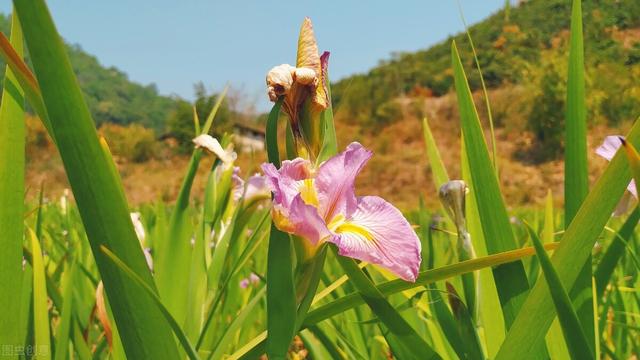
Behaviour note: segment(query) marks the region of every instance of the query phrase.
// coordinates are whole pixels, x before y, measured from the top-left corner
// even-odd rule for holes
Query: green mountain
[[[527,102],[545,101],[551,111],[562,115],[562,109],[554,106],[563,106],[561,89],[554,85],[567,77],[564,72],[571,7],[571,0],[529,0],[499,11],[483,21],[469,27],[487,86],[491,89],[509,85],[524,85],[533,89]],[[466,33],[461,33],[425,50],[394,55],[366,73],[352,76],[339,81],[332,86],[334,104],[346,121],[367,126],[384,125],[402,116],[396,99],[437,96],[451,92],[453,79],[450,70],[450,47],[453,39],[459,46],[473,89],[480,89],[480,81]],[[637,85],[640,78],[640,46],[638,29],[640,25],[640,0],[583,0],[583,8],[585,53],[590,101],[590,119],[615,123],[640,115],[637,93],[624,95],[623,91]],[[542,92],[553,99],[537,99],[532,95]],[[553,104],[551,100],[559,100],[560,103]],[[525,112],[527,118],[534,116]]]
[[[105,67],[100,64],[97,58],[85,52],[77,45],[68,45],[69,57],[96,123],[100,125],[104,123],[113,123],[124,125],[135,123],[160,131],[164,131],[167,119],[174,110],[178,100],[170,97],[160,95],[155,85],[151,84],[145,86],[131,81],[126,74],[114,67]],[[0,14],[0,30],[8,36],[10,27],[10,17]],[[0,61],[1,69],[5,70],[4,62]]]

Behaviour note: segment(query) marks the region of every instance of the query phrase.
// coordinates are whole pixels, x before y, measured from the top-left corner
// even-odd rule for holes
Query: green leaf
[[[215,349],[207,359],[221,359],[224,352],[229,346],[237,332],[246,322],[247,318],[252,319],[248,316],[254,314],[255,308],[265,295],[266,290],[263,286],[254,296],[251,301],[242,308],[242,311],[235,316],[233,320],[225,329],[220,339],[213,349]]]
[[[269,241],[267,269],[267,326],[268,330],[267,345],[267,354],[270,359],[284,359],[295,332],[297,305],[293,277],[293,254],[291,240],[288,234],[282,232],[272,223]]]
[[[22,246],[24,230],[23,218],[24,214],[25,170],[25,132],[23,91],[20,86],[13,71],[7,65],[3,85],[3,90],[0,105],[0,174],[6,174],[0,177],[0,228],[2,232],[0,239],[0,247],[2,251],[0,255],[0,307],[3,319],[0,323],[0,344],[17,344],[22,340],[18,338],[20,297],[15,295],[20,293],[22,282]],[[11,41],[17,52],[17,56],[23,56],[22,36],[17,18],[14,11],[11,30]]]
[[[464,141],[468,156],[472,186],[476,190],[472,193],[475,196],[488,253],[493,254],[516,248],[516,243],[511,228],[505,205],[500,190],[498,181],[490,159],[482,129],[455,42],[452,45],[452,63],[454,74],[456,91]],[[506,327],[509,328],[522,304],[528,290],[527,279],[523,264],[518,261],[493,268],[493,272],[495,281],[502,307]]]
[[[423,132],[427,154],[431,168],[434,184],[437,190],[444,184],[449,181],[449,178],[446,169],[442,160],[427,119],[426,116],[423,120]]]
[[[589,191],[586,131],[587,133],[586,119],[584,63],[581,0],[574,0],[571,18],[571,31],[568,73],[565,145],[565,178],[564,182],[565,204],[565,228],[570,224]],[[570,296],[576,303],[574,304],[586,335],[592,340],[594,336],[592,302],[591,294],[592,262],[590,256],[583,265],[582,271],[570,292]]]
[[[15,79],[20,86],[26,98],[42,121],[53,141],[55,144],[55,140],[39,86],[36,79],[22,58],[22,49],[18,49],[14,48],[9,40],[7,40],[3,33],[0,33],[0,54],[11,70]],[[12,23],[19,25],[17,20]]]
[[[192,251],[190,244],[190,240],[194,231],[189,212],[189,201],[194,181],[203,153],[203,149],[194,149],[173,210],[170,218],[168,236],[158,250],[158,264],[156,274],[156,278],[161,297],[176,319],[181,322],[185,320],[188,303],[188,282],[183,280],[190,278],[190,263]],[[216,114],[225,96],[227,87],[217,98],[202,128],[202,134],[208,133],[213,123]]]
[[[459,296],[451,283],[446,282],[446,286],[450,305],[457,325],[457,329],[464,344],[465,354],[464,358],[473,359],[483,359],[485,358],[483,354],[477,332],[470,313],[464,303]]]
[[[553,322],[546,336],[546,343],[550,358],[555,359],[569,359],[570,357],[566,343],[562,334],[562,329],[559,322],[556,318]],[[553,203],[553,199],[551,190],[548,190],[545,206],[544,221],[542,232],[542,241],[545,245],[554,242],[555,221]],[[530,283],[533,284],[538,277],[538,262],[532,259],[532,270],[529,274]],[[536,263],[535,272],[533,269],[533,264]]]
[[[62,284],[63,290],[63,297],[64,301],[62,309],[60,322],[56,331],[55,354],[54,360],[64,360],[68,358],[69,341],[70,337],[73,308],[73,291],[75,284],[76,261],[72,261],[70,265],[65,272]]]
[[[493,358],[498,351],[505,335],[505,324],[503,315],[500,306],[500,302],[494,278],[491,269],[483,269],[478,272],[478,296],[480,300],[478,303],[478,322],[483,331],[487,355],[489,358]],[[477,256],[487,256],[486,242],[484,236],[476,202],[476,197],[472,195],[468,195],[466,201],[466,213],[467,227]],[[469,188],[469,192],[473,193],[475,190],[470,179],[470,172],[468,161],[468,156],[463,142],[462,141],[461,157],[463,178]]]
[[[613,274],[615,268],[625,252],[625,248],[626,244],[631,238],[640,218],[640,208],[636,207],[619,230],[614,236],[609,246],[600,260],[594,273],[596,284],[596,294],[597,298],[601,298]]]
[[[594,359],[594,354],[581,326],[577,315],[572,306],[571,301],[556,272],[538,237],[531,228],[527,226],[528,231],[535,248],[538,259],[556,309],[558,319],[563,331],[564,338],[572,358],[575,359]]]
[[[267,354],[270,359],[284,359],[295,332],[297,306],[293,274],[293,255],[291,239],[288,234],[281,232],[272,221],[268,249],[267,272],[267,326],[268,330],[267,345]],[[278,168],[280,167],[280,158],[277,137],[277,123],[282,102],[281,97],[273,107],[268,117],[266,128],[266,141],[268,160]]]
[[[433,311],[433,314],[437,322],[445,336],[446,339],[460,359],[464,359],[467,352],[466,348],[459,331],[454,317],[443,299],[439,289],[434,285],[433,284],[426,286],[429,290],[430,300],[430,306]]]
[[[536,253],[533,248],[529,247],[478,258],[421,272],[414,284],[399,279],[377,284],[376,286],[384,296],[389,296],[403,291],[426,286],[439,281],[486,268],[497,266],[514,261],[518,261]],[[302,328],[309,327],[343,312],[361,305],[365,303],[359,292],[348,294],[310,311],[303,323]],[[264,342],[267,332],[263,332],[234,353],[230,358],[235,359],[252,359],[264,352]],[[546,244],[545,249],[555,249],[558,244]]]
[[[460,2],[458,1],[460,15],[465,28],[465,30],[474,58],[475,65],[479,75],[485,103],[490,130],[491,143],[492,147],[492,158],[494,170],[498,177],[498,159],[497,144],[495,135],[493,119],[489,97],[482,70],[470,31],[465,19]]]
[[[28,234],[30,239],[32,250],[33,272],[33,317],[35,338],[34,345],[38,350],[34,357],[36,359],[41,360],[51,359],[51,346],[50,339],[48,301],[46,286],[44,262],[40,244],[33,231],[28,228]]]
[[[99,250],[102,245],[111,249],[149,285],[153,287],[153,281],[132,225],[127,204],[121,196],[122,191],[114,180],[109,163],[98,140],[94,124],[68,59],[64,45],[57,32],[47,8],[43,0],[16,0],[14,4],[20,20],[33,66],[55,139],[99,270],[103,280],[106,292],[110,300],[117,325],[120,329],[126,354],[132,358],[178,358],[178,352],[171,330],[162,319],[160,312],[153,304],[152,298],[140,291],[136,284],[122,274]]]
[[[397,311],[388,301],[367,275],[358,266],[354,259],[338,255],[335,251],[338,261],[360,295],[375,315],[382,321],[389,331],[385,336],[393,352],[398,358],[405,359],[440,359],[440,356],[430,347],[401,315]],[[335,250],[335,246],[330,247]]]
[[[571,31],[567,93],[566,132],[565,139],[565,181],[564,185],[565,197],[565,228],[571,222],[588,193],[588,170],[586,136],[586,118],[585,95],[584,62],[581,0],[573,0],[573,5],[571,19]]]
[[[274,105],[268,116],[266,127],[266,140],[267,155],[270,163],[273,163],[278,169],[280,166],[280,158],[278,146],[277,133],[277,124],[283,100],[282,98],[279,98]]]
[[[580,209],[560,240],[559,245],[551,260],[564,287],[569,289],[574,283],[585,262],[589,258],[595,242],[600,235],[628,184],[631,178],[625,154],[618,153],[611,161],[588,195]],[[513,358],[515,356],[525,356],[541,343],[554,317],[554,308],[547,287],[540,284],[535,284],[506,338],[498,354],[497,359]],[[626,137],[626,141],[637,145],[640,141],[640,122],[636,122]]]
[[[328,108],[322,111],[320,120],[323,131],[322,132],[323,143],[317,160],[318,164],[337,154],[338,150],[337,145],[337,139],[334,121],[331,96],[330,81],[327,73],[326,72],[324,77],[325,81],[325,85],[327,92],[327,96],[329,105]]]
[[[179,325],[171,314],[169,310],[165,307],[153,288],[148,284],[111,251],[102,245],[101,250],[107,257],[116,266],[130,279],[152,299],[155,306],[160,312],[176,336],[186,352],[187,356],[192,360],[196,360],[199,359],[198,355]]]

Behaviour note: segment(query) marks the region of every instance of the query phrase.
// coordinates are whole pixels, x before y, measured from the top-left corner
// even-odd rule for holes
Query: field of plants
[[[424,118],[424,146],[435,187],[427,193],[439,198],[440,208],[419,207],[405,214],[381,197],[363,194],[355,186],[357,175],[376,154],[355,141],[339,145],[334,123],[329,76],[329,52],[320,53],[310,18],[302,20],[294,65],[276,65],[266,75],[266,87],[273,106],[266,123],[267,162],[259,165],[261,173],[252,174],[239,167],[231,135],[211,137],[225,92],[221,93],[204,119],[194,111],[191,161],[184,173],[176,203],[153,202],[131,209],[107,141],[99,136],[62,41],[44,0],[14,0],[10,39],[0,34],[0,54],[7,64],[0,113],[0,358],[22,359],[636,359],[640,351],[640,260],[636,226],[640,218],[634,179],[640,182],[640,123],[636,122],[628,134],[610,134],[596,153],[611,162],[593,185],[588,178],[584,51],[581,0],[573,0],[568,63],[564,142],[565,179],[563,208],[556,208],[550,191],[543,208],[512,209],[501,192],[491,109],[483,83],[487,125],[481,122],[463,62],[474,61],[474,78],[484,78],[474,50],[471,59],[462,59],[455,41],[450,44],[450,72],[457,102],[462,140],[461,159],[462,179],[450,178],[440,155],[444,151]],[[25,189],[25,116],[38,116],[61,156],[71,189],[60,198],[50,198],[44,183],[40,189]],[[192,191],[196,176],[207,177],[204,193]]]

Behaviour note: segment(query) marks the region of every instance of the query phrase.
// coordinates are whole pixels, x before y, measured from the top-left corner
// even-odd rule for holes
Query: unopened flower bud
[[[452,180],[442,185],[439,190],[439,197],[441,202],[458,229],[465,228],[465,196],[468,192],[468,188],[463,180]]]

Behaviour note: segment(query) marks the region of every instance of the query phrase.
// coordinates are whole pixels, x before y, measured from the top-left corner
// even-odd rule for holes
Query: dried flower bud
[[[282,64],[271,69],[268,73],[266,79],[268,90],[268,94],[271,101],[276,101],[279,96],[285,95],[289,92],[294,81],[293,76],[296,68],[288,64]]]
[[[302,85],[311,85],[316,86],[318,81],[317,73],[313,69],[307,68],[296,68],[294,73],[295,77],[294,76],[294,81]]]

